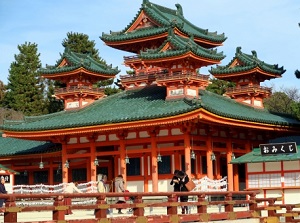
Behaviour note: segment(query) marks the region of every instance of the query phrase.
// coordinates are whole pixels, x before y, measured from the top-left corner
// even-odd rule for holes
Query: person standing
[[[174,174],[170,183],[171,186],[172,184],[174,188],[173,191],[175,192],[179,192],[180,190],[180,185],[179,183],[180,179],[178,175],[179,171],[180,170],[176,170],[175,169]],[[177,195],[176,197],[176,201],[178,201]]]
[[[77,182],[73,183],[74,182],[70,182],[70,184],[69,182],[64,190],[64,193],[72,193],[76,192],[78,193],[82,193],[82,191],[81,191],[77,188],[78,184]],[[70,197],[65,197],[64,200],[64,205],[69,206],[72,204],[72,201]],[[66,216],[67,215],[73,214],[71,208],[70,210],[70,206],[65,212]]]
[[[105,175],[99,174],[98,176],[97,191],[99,193],[106,193],[107,191],[106,185],[107,181],[107,176]]]
[[[180,191],[183,192],[188,192],[188,190],[185,185],[189,182],[189,178],[185,172],[181,171],[179,171],[177,175],[178,175],[179,179]],[[188,202],[188,196],[180,196],[180,202]],[[188,214],[188,207],[186,206],[182,206],[182,214]]]
[[[0,191],[1,194],[7,194],[7,192],[5,186],[5,180],[3,176],[1,176]],[[0,208],[2,208],[5,201],[5,199],[0,199]],[[1,215],[3,215],[3,213],[0,214]]]
[[[97,182],[98,180],[97,187],[97,192],[100,193],[104,193],[108,192],[106,185],[107,181],[107,176],[103,174],[98,174],[98,177]],[[110,210],[108,208],[107,210],[107,214],[110,214]],[[94,212],[94,216],[96,213],[96,209]],[[106,198],[105,199],[106,201]]]
[[[121,192],[125,192],[124,184],[124,180],[122,175],[118,175],[115,179],[115,192],[119,193]],[[118,197],[117,204],[125,203],[126,201],[125,202],[125,198],[123,195],[122,197]],[[119,209],[118,207],[118,214],[123,214],[120,207]]]

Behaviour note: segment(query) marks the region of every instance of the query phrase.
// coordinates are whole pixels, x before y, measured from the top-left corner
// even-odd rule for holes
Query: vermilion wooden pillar
[[[65,164],[68,159],[69,162],[67,155],[67,145],[64,143],[62,143],[62,167],[63,179],[63,183],[68,183],[68,179],[69,177],[68,173],[68,169],[65,165]]]
[[[127,166],[126,168],[125,158],[126,154],[126,149],[125,140],[122,138],[120,141],[120,173],[123,177],[124,181],[127,182],[126,170]]]
[[[230,140],[232,139],[228,140],[226,145],[227,147],[227,153],[226,157],[227,163],[227,175],[228,185],[228,189],[229,191],[233,191],[234,187],[233,186],[233,166],[234,165],[230,164],[232,157],[232,140]]]
[[[233,184],[234,191],[239,191],[239,180],[238,169],[238,165],[233,165],[233,178],[234,186]]]
[[[212,150],[212,141],[211,136],[209,136],[207,142],[207,150],[206,154],[207,164],[207,176],[209,179],[213,179],[213,161],[211,159],[211,155],[213,151]]]
[[[157,147],[156,136],[155,134],[151,134],[151,168],[151,173],[150,173],[152,176],[152,192],[158,192],[158,172],[157,155]]]
[[[188,176],[191,176],[191,153],[190,138],[190,134],[188,133],[184,133],[184,146],[185,162],[185,171]]]
[[[91,179],[91,181],[97,181],[97,171],[96,167],[97,168],[94,164],[94,161],[97,156],[96,155],[96,150],[95,141],[94,139],[90,139],[90,154],[91,152],[90,160],[90,164],[87,169],[90,170],[87,175],[87,179]]]

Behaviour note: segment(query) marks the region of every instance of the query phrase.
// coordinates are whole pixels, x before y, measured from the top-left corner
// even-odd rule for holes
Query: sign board
[[[297,153],[297,147],[296,142],[289,142],[285,143],[278,143],[264,144],[260,144],[259,146],[261,151],[261,155],[267,155],[290,154]]]

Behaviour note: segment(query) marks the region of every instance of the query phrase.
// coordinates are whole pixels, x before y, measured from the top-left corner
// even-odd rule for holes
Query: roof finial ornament
[[[175,5],[177,9],[177,14],[183,17],[183,11],[182,6],[178,3],[176,4]]]
[[[257,52],[254,50],[251,51],[253,56],[256,58],[257,58]]]
[[[143,5],[149,4],[149,0],[143,0]]]
[[[241,47],[240,46],[236,48],[236,54],[239,53],[241,53]]]

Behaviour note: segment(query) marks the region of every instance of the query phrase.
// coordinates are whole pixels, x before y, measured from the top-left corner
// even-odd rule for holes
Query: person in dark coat
[[[4,183],[5,185],[5,180],[3,176],[1,178],[0,189],[0,193],[4,194],[8,194],[7,193]],[[5,201],[5,199],[0,199],[0,207],[2,208]],[[3,215],[3,213],[0,214]]]
[[[186,172],[181,171],[180,170],[177,174],[179,178],[179,184],[181,193],[182,192],[188,192],[188,190],[185,185],[189,182],[189,177],[184,173]],[[180,202],[188,202],[188,196],[180,196]],[[182,214],[187,214],[188,212],[188,207],[186,206],[182,206]]]
[[[173,192],[174,191],[175,192],[179,192],[180,190],[180,186],[179,182],[180,180],[178,176],[178,174],[179,170],[175,170],[174,173],[174,174],[170,183],[170,185],[175,185],[173,186],[174,188]],[[175,199],[178,200],[178,198]]]

